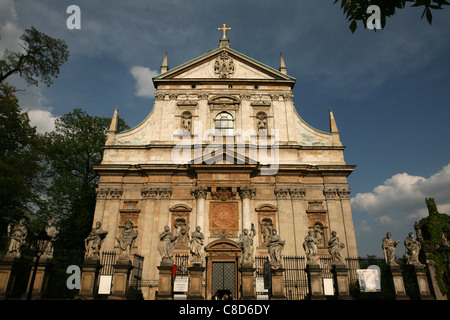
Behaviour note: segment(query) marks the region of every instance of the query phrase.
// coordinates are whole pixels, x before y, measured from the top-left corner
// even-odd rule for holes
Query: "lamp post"
[[[35,235],[34,240],[34,245],[36,257],[35,260],[35,264],[33,272],[32,277],[30,280],[29,291],[28,290],[27,300],[31,300],[34,284],[38,267],[40,258],[41,256],[45,251],[47,247],[50,240],[50,238],[45,230],[42,230],[39,234]]]

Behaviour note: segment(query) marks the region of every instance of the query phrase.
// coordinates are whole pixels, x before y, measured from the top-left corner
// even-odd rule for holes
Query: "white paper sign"
[[[380,291],[379,278],[379,273],[377,269],[357,269],[358,279],[359,279],[360,291],[363,292],[376,292]]]
[[[323,278],[324,294],[327,296],[333,296],[334,294],[333,279],[331,278]]]
[[[176,292],[188,292],[188,288],[189,278],[188,276],[176,276],[174,282],[174,287],[173,291]]]
[[[256,292],[260,293],[264,292],[268,292],[268,289],[265,289],[264,286],[264,278],[262,277],[256,277],[255,280]]]
[[[109,294],[111,293],[112,277],[111,275],[100,275],[99,284],[98,294]]]

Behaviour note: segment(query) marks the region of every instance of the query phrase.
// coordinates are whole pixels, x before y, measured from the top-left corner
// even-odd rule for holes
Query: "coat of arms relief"
[[[214,73],[221,78],[229,78],[234,74],[235,70],[235,66],[233,60],[228,54],[228,53],[224,51],[220,55],[216,60],[215,62],[214,69]]]

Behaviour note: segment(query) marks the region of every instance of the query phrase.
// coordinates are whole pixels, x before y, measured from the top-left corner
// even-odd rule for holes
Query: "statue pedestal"
[[[409,300],[409,297],[407,296],[404,284],[402,273],[402,271],[399,265],[395,264],[394,264],[389,265],[389,266],[391,273],[395,291],[396,299],[399,300]]]
[[[338,298],[348,300],[352,299],[350,294],[349,283],[349,278],[348,269],[346,265],[344,264],[335,264],[333,268],[334,278],[335,276],[335,282],[337,286],[337,290]]]
[[[35,263],[31,270],[29,281],[28,283],[26,296],[28,297],[31,286],[33,284],[31,295],[31,300],[40,300],[43,294],[45,294],[47,290],[50,273],[52,265],[52,259],[41,259],[36,265],[36,258],[34,259]]]
[[[129,279],[130,273],[133,268],[131,261],[128,259],[121,260],[119,259],[114,266],[114,270],[113,281],[111,291],[111,295],[109,295],[108,300],[126,300],[126,294],[128,289]]]
[[[426,267],[424,265],[420,264],[414,264],[414,268],[417,279],[419,290],[421,300],[434,300],[434,298],[431,293],[427,277]]]
[[[254,273],[256,269],[256,268],[253,267],[253,264],[242,264],[240,269],[239,270],[241,274],[241,300],[256,300],[256,295],[255,284]]]
[[[193,266],[189,267],[189,280],[188,299],[191,300],[204,300],[204,298],[202,294],[202,275],[205,269],[206,268],[199,264],[194,264]]]
[[[159,277],[158,290],[157,294],[155,298],[157,300],[173,300],[173,296],[172,291],[173,287],[172,278],[172,263],[165,263],[161,262],[160,266],[157,267],[159,271]]]
[[[308,275],[309,289],[310,299],[313,300],[323,300],[325,299],[323,290],[323,286],[321,274],[321,269],[319,264],[308,264],[306,270],[306,271]]]
[[[79,292],[76,296],[76,299],[90,300],[94,299],[94,295],[96,295],[97,282],[99,271],[102,267],[100,263],[99,259],[94,259],[90,260],[85,260],[81,267],[82,271],[81,275],[80,288]]]
[[[285,294],[284,281],[283,272],[284,274],[284,269],[280,266],[279,268],[272,270],[271,271],[271,277],[272,281],[271,285],[272,287],[271,300],[287,300],[287,298]]]
[[[14,287],[15,282],[16,278],[16,274],[15,270],[19,268],[20,263],[19,258],[5,257],[0,263],[0,300],[6,299],[11,294]]]

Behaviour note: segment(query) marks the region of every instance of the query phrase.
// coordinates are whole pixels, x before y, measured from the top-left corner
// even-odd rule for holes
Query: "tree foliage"
[[[39,81],[49,86],[53,83],[53,79],[59,75],[61,65],[68,60],[69,54],[67,44],[62,40],[53,38],[31,27],[25,31],[21,38],[23,45],[24,52],[15,52],[5,49],[4,56],[0,61],[0,84],[13,74],[17,74],[31,85],[38,85]]]
[[[103,153],[103,149],[111,119],[90,115],[81,109],[75,109],[71,112],[64,115],[56,121],[56,130],[45,134],[45,157],[47,165],[47,175],[51,183],[49,188],[47,205],[42,211],[48,216],[61,220],[61,242],[66,247],[78,248],[91,229],[96,200],[95,191],[99,177],[92,167],[101,163]],[[119,117],[119,131],[127,128],[126,124]]]
[[[25,212],[29,212],[39,204],[40,200],[39,194],[43,186],[41,182],[42,166],[40,159],[41,151],[41,146],[40,139],[36,132],[35,128],[30,126],[27,113],[21,112],[17,98],[13,93],[14,90],[5,83],[0,86],[0,236],[3,240],[6,233],[7,225],[12,222],[24,216]]]
[[[386,24],[386,18],[395,15],[397,10],[405,8],[407,3],[412,3],[411,7],[419,7],[423,8],[421,19],[425,16],[429,24],[432,24],[432,10],[441,10],[446,5],[450,5],[449,1],[443,0],[334,0],[334,4],[340,2],[341,7],[346,18],[350,23],[349,28],[354,33],[357,28],[357,21],[361,21],[365,29],[366,27],[366,22],[372,13],[367,13],[367,8],[372,5],[377,5],[380,9],[380,21],[383,28]]]
[[[435,263],[436,279],[443,294],[447,292],[445,281],[449,277],[447,269],[436,250],[438,247],[449,239],[450,233],[450,215],[443,213],[439,213],[435,202],[434,198],[426,198],[426,202],[429,214],[427,217],[421,219],[419,222],[424,240],[424,245],[430,252],[429,254]]]

